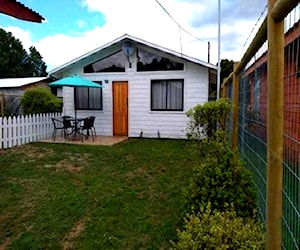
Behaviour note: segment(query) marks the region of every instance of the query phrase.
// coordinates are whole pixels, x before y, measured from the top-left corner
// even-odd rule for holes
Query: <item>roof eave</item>
[[[15,0],[0,0],[0,13],[4,13],[5,14],[22,20],[40,23],[42,23],[43,20],[46,20],[40,14],[34,11],[23,4]]]
[[[48,73],[48,76],[54,75],[59,72],[64,70],[84,59],[100,51],[113,45],[114,44],[126,39],[132,40],[132,41],[143,44],[150,47],[160,50],[164,52],[178,57],[205,67],[213,69],[217,69],[217,66],[214,65],[192,57],[186,55],[158,45],[151,43],[139,38],[126,34],[124,34],[124,35],[108,43],[89,52],[66,63],[56,68],[55,68]]]

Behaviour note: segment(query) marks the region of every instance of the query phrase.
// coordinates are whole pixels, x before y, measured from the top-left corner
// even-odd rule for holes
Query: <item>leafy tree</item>
[[[0,59],[1,57],[0,64],[0,78],[21,77],[25,76],[24,75],[24,59],[26,58],[27,54],[22,45],[19,39],[15,39],[12,34],[11,32],[6,32],[5,30],[1,29],[0,30]]]
[[[61,100],[53,95],[49,89],[43,88],[39,87],[41,88],[36,88],[28,89],[24,94],[21,99],[21,106],[24,113],[25,114],[50,113],[57,112],[61,112],[62,108],[62,104]]]
[[[221,69],[220,76],[221,84],[225,78],[229,76],[232,71],[233,73],[233,66],[234,62],[233,60],[223,59],[221,61]]]
[[[22,44],[20,40],[14,37],[11,32],[7,32],[0,28],[0,78],[26,77],[35,76],[47,76],[45,61],[44,63],[39,52],[34,47],[30,47],[28,54]]]
[[[35,77],[42,76],[47,76],[46,68],[47,68],[46,64],[45,63],[42,59],[42,57],[39,52],[38,52],[34,46],[31,46],[29,49],[29,55],[25,58],[27,70],[26,71],[33,76],[37,76]]]

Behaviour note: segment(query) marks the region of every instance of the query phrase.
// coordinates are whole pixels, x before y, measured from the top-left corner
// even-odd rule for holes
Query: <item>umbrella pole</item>
[[[75,96],[74,101],[74,115],[75,113],[74,117],[75,115],[75,120],[77,120],[77,116],[76,103],[76,87],[74,87],[74,98]]]
[[[74,100],[74,114],[75,120],[74,122],[75,128],[74,136],[75,142],[77,138],[76,138],[78,131],[78,126],[77,115],[76,102],[76,87],[74,87],[74,94],[73,96],[75,97]]]

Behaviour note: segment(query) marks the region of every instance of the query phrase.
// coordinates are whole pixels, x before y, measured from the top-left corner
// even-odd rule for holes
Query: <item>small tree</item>
[[[200,249],[215,250],[238,249],[265,249],[266,245],[266,238],[264,230],[261,224],[254,219],[250,218],[244,218],[238,217],[234,209],[229,207],[224,211],[212,210],[209,203],[206,207],[202,207],[200,213],[187,216],[185,219],[184,228],[182,231],[177,231],[178,240],[176,243],[172,241],[173,247],[172,249],[183,250]]]
[[[232,108],[232,106],[228,99],[220,98],[219,100],[203,103],[205,104],[200,104],[189,110],[186,113],[190,120],[187,133],[188,138],[193,139],[204,139],[202,138],[214,139],[216,135],[217,125],[219,126],[219,131],[225,131],[225,124],[227,116],[230,112]]]
[[[61,112],[62,110],[62,101],[58,98],[53,95],[49,89],[43,88],[39,87],[41,88],[33,88],[26,91],[25,92],[21,99],[21,106],[24,114],[50,113],[57,112]]]
[[[257,208],[256,202],[257,198],[257,194],[251,173],[247,169],[237,153],[232,151],[226,144],[216,143],[216,144],[212,140],[208,146],[212,147],[211,151],[206,157],[200,165],[196,168],[192,178],[188,186],[184,188],[184,194],[185,200],[184,209],[184,213],[199,212],[201,206],[205,206],[210,202],[212,209],[217,209],[222,212],[226,208],[226,204],[232,204],[238,216],[245,217],[253,217]]]

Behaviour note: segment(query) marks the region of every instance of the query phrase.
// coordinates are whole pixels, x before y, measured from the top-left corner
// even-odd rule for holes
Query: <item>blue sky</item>
[[[217,21],[217,0],[163,0],[159,1],[182,27],[194,36],[190,35],[179,29],[172,19],[165,13],[155,0],[53,0],[49,1],[33,0],[18,0],[23,4],[41,14],[47,20],[41,24],[23,21],[4,15],[0,13],[0,27],[13,33],[15,37],[21,40],[25,50],[34,45],[43,57],[50,70],[109,42],[121,36],[126,33],[170,49],[195,57],[207,62],[207,42],[211,42],[211,63],[216,64],[217,60],[217,40],[218,36]],[[238,0],[221,0],[221,58],[226,58],[234,60],[239,60],[242,54],[244,45],[250,33],[266,5],[267,0],[254,0],[250,1]],[[252,40],[250,36],[249,42]]]
[[[93,29],[97,26],[102,26],[105,22],[105,18],[102,13],[94,11],[88,11],[88,8],[82,4],[79,0],[53,0],[49,1],[27,0],[18,0],[23,4],[37,12],[46,18],[46,22],[42,24],[21,21],[6,15],[0,15],[0,22],[1,26],[19,26],[21,29],[30,30],[32,34],[32,40],[35,42],[44,37],[49,35],[53,35],[59,33],[63,33],[67,35],[77,35],[88,30]]]

